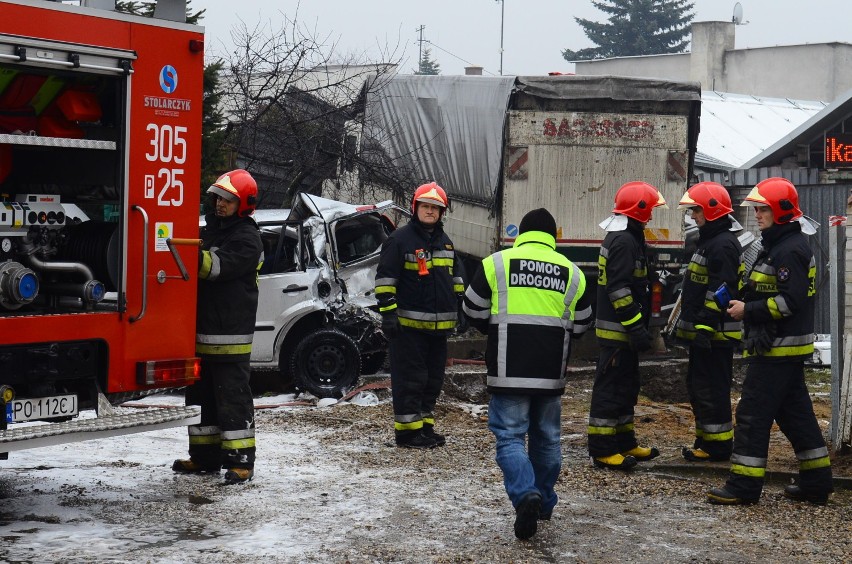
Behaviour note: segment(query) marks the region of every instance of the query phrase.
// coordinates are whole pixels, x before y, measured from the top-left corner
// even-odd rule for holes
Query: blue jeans
[[[541,513],[550,513],[559,500],[553,488],[561,470],[561,396],[543,396],[492,394],[489,407],[489,428],[496,437],[496,461],[503,473],[505,489],[514,507],[530,492],[539,492],[542,498]],[[525,438],[529,436],[529,455],[525,447]]]

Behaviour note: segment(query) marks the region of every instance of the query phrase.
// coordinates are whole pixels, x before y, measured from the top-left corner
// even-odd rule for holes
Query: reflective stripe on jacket
[[[530,231],[518,236],[513,247],[491,255],[482,261],[483,268],[472,281],[465,295],[464,311],[475,327],[487,330],[488,338],[486,355],[488,391],[494,393],[537,394],[562,394],[565,384],[565,371],[572,335],[580,336],[591,322],[591,306],[580,302],[585,290],[585,278],[580,269],[555,250],[555,239],[550,235],[537,231]]]
[[[258,301],[258,286],[257,273],[263,261],[262,243],[257,225],[252,217],[231,217],[222,219],[210,213],[206,218],[206,226],[201,230],[202,246],[199,268],[197,313],[196,318],[196,354],[211,359],[230,361],[248,360],[250,356]]]
[[[464,291],[463,268],[451,241],[438,224],[430,234],[418,222],[414,221],[394,231],[383,244],[375,280],[375,290],[380,312],[384,314],[395,312],[401,326],[418,330],[448,332],[456,327],[460,299]],[[417,251],[422,251],[423,257],[418,260]],[[421,262],[426,271],[421,275]]]
[[[774,326],[774,340],[770,351],[759,355],[752,355],[745,351],[743,358],[757,356],[767,360],[803,360],[812,356],[814,349],[814,305],[816,290],[816,262],[806,236],[802,234],[800,224],[793,222],[780,225],[776,224],[762,233],[763,249],[756,259],[744,285],[745,317],[746,337],[751,326],[759,324],[770,324]]]
[[[741,246],[735,234],[730,231],[731,223],[727,215],[715,221],[706,223],[699,231],[700,235],[696,250],[689,263],[684,278],[681,296],[682,310],[677,325],[676,335],[680,340],[693,341],[697,331],[702,330],[711,333],[712,345],[732,347],[741,340],[741,323],[732,319],[715,301],[714,293],[724,282],[732,296],[738,297],[744,271]]]
[[[628,331],[641,323],[647,327],[649,320],[650,298],[646,248],[642,224],[629,218],[627,230],[608,232],[600,248],[597,288],[596,334],[602,345],[625,348],[629,346]]]

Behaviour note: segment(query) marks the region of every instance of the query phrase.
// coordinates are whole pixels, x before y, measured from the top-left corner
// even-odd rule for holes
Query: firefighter
[[[650,298],[647,253],[643,228],[651,220],[654,207],[667,207],[662,194],[652,185],[638,180],[622,185],[616,193],[613,214],[599,225],[608,232],[600,248],[597,288],[596,331],[600,349],[592,395],[588,425],[588,451],[595,466],[627,470],[640,461],[647,461],[660,455],[657,448],[639,446],[634,431],[634,410],[640,389],[639,354],[651,348],[652,341],[649,331]]]
[[[549,519],[558,500],[554,487],[561,468],[560,430],[561,398],[565,388],[566,367],[572,338],[582,336],[592,320],[590,300],[585,295],[585,277],[577,267],[556,250],[556,221],[545,208],[529,211],[522,219],[513,247],[485,258],[465,294],[464,311],[473,326],[488,336],[486,354],[488,391],[492,394],[489,406],[489,427],[496,439],[496,460],[503,473],[505,489],[516,511],[514,532],[519,539],[528,539],[536,533],[538,519]],[[524,449],[527,436],[530,451]]]
[[[189,460],[175,460],[173,470],[179,473],[218,473],[225,467],[225,484],[242,483],[252,479],[255,459],[255,429],[253,399],[250,387],[250,356],[258,299],[257,273],[263,260],[262,244],[257,224],[251,216],[255,209],[258,189],[255,181],[247,171],[239,169],[222,174],[208,190],[216,210],[206,216],[206,226],[201,230],[202,246],[199,256],[199,268],[196,353],[201,359],[201,379],[186,390],[186,404],[201,406],[201,423],[189,427]]]
[[[726,313],[727,302],[721,307],[715,294],[721,287],[732,296],[737,294],[743,271],[742,248],[733,231],[741,229],[741,225],[732,218],[733,210],[728,192],[722,185],[712,182],[701,182],[691,187],[680,200],[678,209],[689,209],[698,229],[699,236],[696,250],[691,259],[684,278],[681,296],[682,310],[676,329],[677,338],[689,344],[689,361],[686,383],[695,422],[695,440],[692,448],[683,447],[682,454],[687,461],[721,461],[730,459],[733,440],[733,430],[730,395],[734,349],[741,339],[741,324]]]
[[[442,219],[449,203],[446,193],[437,183],[431,182],[417,188],[412,199],[412,219],[408,224],[394,231],[383,244],[375,281],[376,297],[382,317],[382,331],[389,340],[392,394],[396,446],[421,449],[445,445],[445,436],[435,432],[434,408],[442,388],[447,354],[447,336],[456,328],[464,292],[463,268],[451,241],[442,228]]]
[[[825,505],[833,488],[829,454],[811,402],[804,378],[804,360],[813,355],[814,297],[816,293],[816,262],[804,233],[815,233],[815,228],[804,216],[798,205],[798,194],[793,184],[782,178],[770,178],[757,183],[741,205],[754,207],[754,216],[761,232],[762,249],[746,277],[742,300],[731,300],[728,311],[734,320],[743,320],[745,332],[743,355],[748,365],[737,410],[731,470],[726,485],[707,491],[708,502],[719,504],[749,504],[758,502],[764,482],[771,428],[774,420],[789,440],[799,461],[799,483],[785,486],[784,494],[791,499]]]

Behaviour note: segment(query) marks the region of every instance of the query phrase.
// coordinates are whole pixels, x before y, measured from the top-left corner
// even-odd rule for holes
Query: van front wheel
[[[360,374],[360,354],[356,343],[347,335],[334,329],[320,329],[308,335],[297,345],[292,358],[291,372],[294,376],[297,390],[309,392],[319,398],[339,398],[355,386]]]

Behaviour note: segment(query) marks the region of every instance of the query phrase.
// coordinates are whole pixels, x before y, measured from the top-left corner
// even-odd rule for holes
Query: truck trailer
[[[616,190],[628,180],[648,181],[662,192],[671,209],[656,211],[646,230],[651,263],[662,280],[677,272],[684,261],[684,213],[673,209],[690,182],[699,129],[701,91],[698,83],[606,76],[578,76],[510,77],[397,75],[369,88],[359,142],[381,145],[381,154],[408,171],[415,182],[437,181],[448,192],[452,203],[444,226],[459,252],[477,260],[513,244],[521,218],[529,210],[545,206],[557,220],[557,243],[559,250],[596,280],[599,247],[606,233],[598,224],[611,214]],[[340,170],[341,192],[360,195],[375,189],[356,173]],[[385,186],[403,203],[415,186]]]
[[[148,18],[85,6],[33,0],[0,1],[0,314],[0,404],[5,416],[0,424],[0,459],[15,450],[194,423],[200,419],[198,407],[177,407],[126,414],[112,406],[151,392],[185,386],[199,379],[199,360],[194,354],[196,289],[197,246],[200,191],[204,29],[185,23],[185,3],[172,3],[164,10],[172,19]]]

